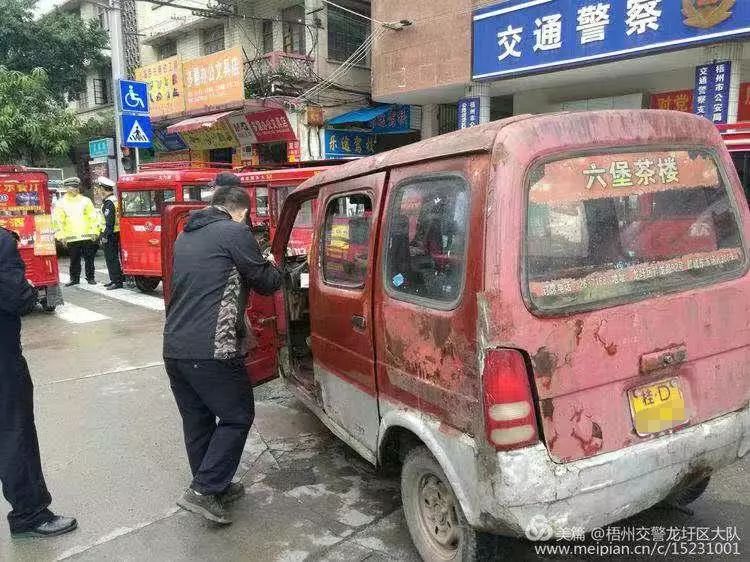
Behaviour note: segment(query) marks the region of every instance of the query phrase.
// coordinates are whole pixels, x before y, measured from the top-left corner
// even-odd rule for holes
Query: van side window
[[[185,185],[183,188],[183,201],[195,201],[210,202],[213,195],[213,188],[208,185]]]
[[[326,210],[322,257],[322,268],[324,280],[329,283],[351,287],[364,286],[369,258],[369,245],[372,214],[372,203],[369,196],[362,194],[351,194],[332,199],[328,204]]]
[[[456,301],[461,293],[465,267],[469,193],[466,181],[457,175],[427,177],[411,180],[396,187],[389,207],[387,241],[385,261],[386,284],[390,293],[407,297],[414,297],[448,303]]]
[[[153,190],[149,191],[122,191],[122,216],[158,216],[165,202],[170,203],[175,201],[175,190]]]

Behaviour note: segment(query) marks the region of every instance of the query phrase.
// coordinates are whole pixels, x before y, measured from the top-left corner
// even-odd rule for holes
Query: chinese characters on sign
[[[297,140],[296,135],[287,117],[286,112],[282,109],[269,109],[263,111],[245,114],[245,118],[250,128],[258,143],[279,142],[288,142]]]
[[[182,114],[185,110],[185,105],[183,79],[183,67],[179,57],[175,56],[134,70],[136,79],[148,83],[149,101],[149,113],[152,118]]]
[[[692,113],[693,109],[693,90],[685,90],[681,91],[665,92],[651,95],[651,109],[671,110]]]
[[[183,71],[185,86],[185,104],[187,112],[202,110],[209,108],[223,108],[244,100],[244,56],[240,47],[233,48],[185,62],[183,66]]]
[[[461,129],[467,128],[479,125],[480,121],[480,117],[479,113],[480,107],[480,98],[473,97],[475,98],[465,98],[458,101],[458,128]]]
[[[40,212],[44,210],[40,200],[40,191],[42,188],[41,182],[36,181],[34,182],[8,183],[0,184],[0,211],[17,212]]]
[[[586,189],[590,190],[595,186],[603,189],[612,188],[627,188],[636,186],[648,186],[659,183],[664,185],[672,183],[679,183],[679,174],[677,161],[673,156],[655,159],[645,158],[635,160],[631,170],[631,163],[626,160],[613,161],[605,167],[601,167],[596,163],[591,163],[589,167],[582,171]]]
[[[613,59],[636,57],[646,53],[711,42],[718,39],[750,35],[750,2],[734,2],[717,11],[718,0],[549,0],[543,1],[509,0],[475,10],[473,14],[473,79],[486,79],[544,72],[549,70],[583,65]]]
[[[237,141],[229,125],[225,122],[221,120],[208,128],[186,131],[181,131],[179,134],[191,150],[205,150],[237,146]]]
[[[726,123],[728,119],[729,107],[729,94],[731,75],[731,62],[725,61],[700,66],[696,68],[696,82],[694,98],[694,113],[707,118],[717,124]]]
[[[411,129],[411,107],[407,105],[395,105],[388,112],[380,115],[371,122],[371,131],[375,133],[383,134],[407,132]]]
[[[332,129],[325,129],[325,152],[326,158],[369,156],[375,153],[377,136],[371,133],[336,130]]]

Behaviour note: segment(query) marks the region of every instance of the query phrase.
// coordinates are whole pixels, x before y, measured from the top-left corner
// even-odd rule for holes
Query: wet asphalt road
[[[77,288],[64,291],[68,306],[56,315],[34,314],[24,320],[24,348],[36,386],[36,414],[45,472],[57,512],[78,516],[81,528],[73,534],[49,540],[10,540],[6,526],[0,526],[0,561],[79,560],[179,561],[418,560],[403,521],[397,481],[378,474],[346,446],[342,444],[276,382],[257,389],[256,423],[248,440],[239,474],[248,487],[248,495],[233,508],[234,526],[218,529],[176,508],[174,502],[189,481],[179,419],[162,365],[161,334],[163,319],[158,297],[144,298],[123,290],[114,298],[99,289]],[[706,494],[694,504],[695,515],[655,508],[620,525],[632,527],[736,527],[740,536],[739,556],[710,556],[712,560],[750,559],[750,462],[746,460],[715,476]],[[599,556],[538,556],[529,542],[503,540],[497,559],[514,560],[603,559]],[[608,559],[644,559],[617,555]],[[658,559],[695,559],[669,556]],[[8,508],[0,498],[0,511]]]

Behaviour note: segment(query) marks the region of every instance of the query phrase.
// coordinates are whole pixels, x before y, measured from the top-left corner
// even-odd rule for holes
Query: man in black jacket
[[[48,509],[51,499],[43,477],[33,411],[33,386],[25,359],[22,354],[20,337],[21,329],[21,316],[33,310],[37,300],[37,293],[25,278],[25,267],[17,247],[18,236],[0,226],[0,479],[5,497],[12,507],[8,519],[12,536],[55,536],[74,530],[78,524],[74,518],[56,516]]]
[[[122,288],[124,279],[120,261],[120,225],[118,203],[114,193],[115,182],[105,177],[98,177],[97,182],[102,198],[102,213],[105,222],[104,229],[100,238],[104,253],[110,281],[105,287],[108,291]]]
[[[281,275],[271,262],[264,259],[246,220],[250,201],[248,193],[240,187],[238,176],[227,173],[219,175],[211,206],[192,213],[184,229],[175,242],[171,291],[164,334],[164,356],[171,387],[182,418],[186,447],[193,478],[191,485],[177,503],[183,508],[220,524],[231,524],[224,506],[244,494],[244,486],[232,482],[254,417],[253,392],[244,367],[245,308],[248,290],[269,296],[281,286]]]

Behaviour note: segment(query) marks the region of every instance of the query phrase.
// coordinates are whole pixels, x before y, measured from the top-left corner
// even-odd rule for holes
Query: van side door
[[[315,249],[317,257],[310,279],[311,344],[313,352],[315,383],[320,390],[324,412],[363,448],[371,453],[376,450],[379,421],[375,367],[373,303],[373,276],[377,274],[376,245],[380,206],[386,173],[379,173],[326,186],[321,189],[318,199],[319,206],[316,215]]]

